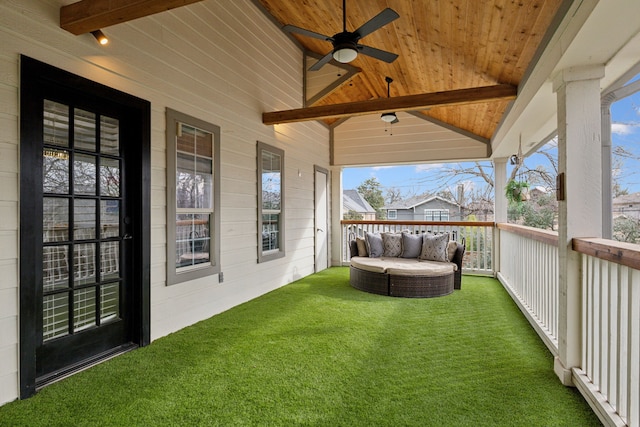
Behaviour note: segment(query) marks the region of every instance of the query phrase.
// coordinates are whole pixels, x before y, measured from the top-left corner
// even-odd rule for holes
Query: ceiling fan
[[[330,41],[333,45],[333,50],[324,56],[309,69],[311,71],[316,71],[332,59],[342,63],[347,63],[354,60],[359,52],[363,54],[383,61],[389,63],[393,62],[398,56],[397,54],[364,45],[358,43],[360,39],[368,35],[398,18],[399,14],[389,7],[385,9],[365,23],[356,30],[352,32],[346,31],[346,0],[343,0],[343,31],[332,36],[327,36],[292,25],[285,25],[282,30],[303,35],[323,40]]]

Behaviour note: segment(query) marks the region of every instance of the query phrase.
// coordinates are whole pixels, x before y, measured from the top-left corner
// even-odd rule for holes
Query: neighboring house
[[[349,212],[354,212],[362,215],[363,220],[376,220],[376,211],[364,198],[357,190],[343,190],[343,215],[345,215]]]
[[[620,196],[613,199],[612,206],[613,218],[622,217],[632,218],[640,220],[640,192],[634,193]]]
[[[387,215],[387,219],[403,221],[409,220],[424,221],[460,221],[463,217],[463,208],[456,202],[437,196],[432,196],[426,197],[422,195],[388,205],[383,207]]]

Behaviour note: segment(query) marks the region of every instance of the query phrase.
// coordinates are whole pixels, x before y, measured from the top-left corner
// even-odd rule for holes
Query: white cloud
[[[634,132],[634,128],[638,126],[639,125],[634,124],[622,123],[612,123],[611,128],[611,132],[615,134],[622,135],[628,135]]]
[[[442,168],[445,165],[440,163],[435,163],[433,164],[426,164],[416,165],[415,170],[416,173],[428,172],[429,171],[436,169]]]
[[[376,166],[371,168],[374,170],[389,169],[397,167],[395,166]]]

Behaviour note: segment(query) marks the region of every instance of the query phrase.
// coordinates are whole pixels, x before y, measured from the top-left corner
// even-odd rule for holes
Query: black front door
[[[21,384],[23,397],[33,394],[35,388],[113,354],[148,342],[149,228],[145,216],[148,211],[149,179],[148,103],[24,57],[22,61],[21,120],[21,356]]]

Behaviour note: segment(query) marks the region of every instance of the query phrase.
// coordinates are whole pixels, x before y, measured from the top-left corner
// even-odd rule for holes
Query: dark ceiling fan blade
[[[314,65],[309,68],[309,71],[316,71],[320,70],[321,67],[327,63],[332,59],[333,51],[331,51],[323,57],[317,62]]]
[[[386,8],[377,15],[364,24],[353,32],[358,36],[358,39],[362,38],[398,18],[399,18],[399,14],[390,8]]]
[[[397,54],[386,51],[368,46],[358,44],[357,47],[359,51],[363,54],[380,60],[389,63],[393,62],[398,56]]]
[[[328,36],[324,35],[308,30],[292,25],[286,25],[282,27],[282,30],[287,32],[296,33],[306,36],[318,39],[329,41],[334,41],[333,37]]]

